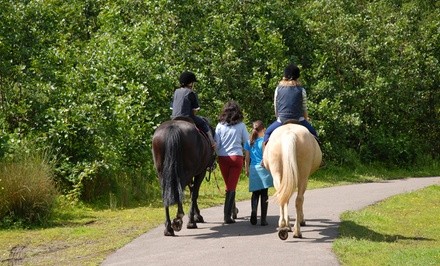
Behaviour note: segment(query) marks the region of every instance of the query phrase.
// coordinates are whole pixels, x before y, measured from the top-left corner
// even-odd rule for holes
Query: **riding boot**
[[[235,223],[235,221],[236,220],[232,219],[232,209],[234,204],[235,198],[235,191],[226,191],[225,199],[224,212],[224,223],[227,224]]]
[[[258,203],[260,195],[260,191],[254,191],[253,193],[252,191],[251,204],[251,213],[250,222],[252,225],[256,225],[257,223],[257,213]]]
[[[268,190],[266,189],[261,192],[261,225],[264,226],[268,225],[267,220],[266,222],[268,207],[268,193],[267,195]]]

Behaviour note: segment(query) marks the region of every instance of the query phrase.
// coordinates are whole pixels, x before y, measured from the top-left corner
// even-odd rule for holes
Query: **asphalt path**
[[[250,211],[250,201],[236,202],[239,209],[238,218],[235,224],[223,225],[223,206],[214,207],[201,210],[201,214],[207,223],[199,224],[197,229],[186,229],[187,216],[184,220],[184,226],[180,232],[176,232],[177,237],[167,237],[163,235],[164,225],[160,226],[142,235],[106,258],[102,265],[205,265],[209,266],[226,265],[339,265],[338,260],[331,250],[332,244],[338,235],[339,217],[346,210],[358,210],[394,195],[417,190],[430,185],[440,185],[440,176],[438,177],[413,178],[372,183],[368,183],[309,190],[305,192],[304,212],[307,225],[301,228],[303,239],[296,239],[290,232],[288,239],[284,241],[279,239],[277,231],[277,226],[279,215],[279,206],[269,201],[268,220],[269,226],[259,226],[259,218],[257,225],[251,225],[249,221]],[[291,199],[289,206],[289,217],[295,217],[294,201],[295,194]],[[261,213],[258,209],[258,218]]]

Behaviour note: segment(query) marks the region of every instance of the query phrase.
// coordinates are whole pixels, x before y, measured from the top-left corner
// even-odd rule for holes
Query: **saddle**
[[[289,119],[285,120],[282,124],[284,125],[289,124],[300,124],[299,120],[297,119]]]
[[[183,116],[180,116],[172,118],[172,120],[177,120],[186,121],[190,123],[195,124],[194,120],[190,117]]]
[[[209,144],[210,142],[210,140],[206,132],[202,130],[198,127],[196,125],[194,121],[191,117],[181,116],[179,116],[174,118],[171,120],[176,120],[185,121],[190,123],[194,125],[198,131],[208,142]],[[202,119],[205,121],[209,126],[209,124],[205,118]]]

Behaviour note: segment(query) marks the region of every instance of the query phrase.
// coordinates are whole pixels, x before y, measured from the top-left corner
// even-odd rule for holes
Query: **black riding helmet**
[[[189,71],[185,71],[180,75],[179,80],[181,85],[184,86],[189,84],[193,82],[197,82],[197,80],[195,74]]]
[[[300,74],[300,70],[297,65],[293,64],[290,64],[285,68],[284,73],[284,77],[289,80],[297,80],[299,78]]]

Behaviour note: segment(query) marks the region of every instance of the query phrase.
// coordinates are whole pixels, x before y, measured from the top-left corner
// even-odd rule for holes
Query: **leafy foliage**
[[[187,69],[195,72],[200,81],[196,87],[202,107],[201,114],[215,123],[222,104],[229,99],[238,100],[246,115],[246,123],[260,118],[267,124],[273,120],[273,92],[287,62],[295,62],[303,68],[301,78],[309,96],[309,112],[322,140],[326,159],[338,164],[348,164],[355,153],[364,164],[378,161],[393,165],[411,164],[428,155],[438,160],[440,143],[439,106],[440,66],[439,62],[440,22],[439,4],[428,0],[386,1],[295,1],[275,0],[266,2],[221,0],[162,1],[130,0],[14,1],[2,0],[0,15],[0,156],[4,156],[13,142],[26,138],[53,150],[57,163],[55,172],[59,185],[74,198],[91,199],[109,190],[114,192],[129,175],[133,190],[144,190],[154,183],[155,173],[152,164],[150,140],[155,128],[170,117],[169,103],[180,72]],[[135,200],[149,196],[135,193]]]

